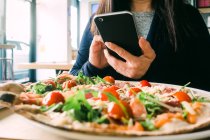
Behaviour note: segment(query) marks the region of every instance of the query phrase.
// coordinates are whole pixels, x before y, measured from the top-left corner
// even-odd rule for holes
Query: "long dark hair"
[[[178,29],[182,28],[183,30],[187,30],[188,27],[183,27],[185,26],[189,26],[185,24],[186,22],[186,16],[184,16],[184,4],[187,3],[186,0],[152,0],[152,6],[159,18],[161,23],[161,28],[165,29],[167,34],[164,36],[169,36],[170,42],[175,48],[176,51],[177,47],[177,43],[183,39],[179,38],[180,34],[181,34]],[[131,9],[132,0],[101,0],[97,12],[94,14],[98,14],[105,13],[114,12],[126,10],[130,11]],[[93,34],[97,34],[97,31],[96,26],[92,22],[91,31]]]

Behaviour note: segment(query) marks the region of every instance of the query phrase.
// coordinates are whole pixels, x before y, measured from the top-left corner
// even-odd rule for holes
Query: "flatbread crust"
[[[174,127],[171,129],[160,130],[152,131],[143,131],[125,130],[119,130],[113,131],[113,129],[108,129],[104,123],[103,126],[99,128],[98,129],[99,125],[92,123],[85,123],[75,122],[72,124],[60,124],[53,122],[53,119],[46,115],[42,113],[35,113],[33,109],[32,108],[32,112],[26,109],[27,110],[22,109],[25,108],[24,105],[22,105],[18,107],[15,110],[17,113],[31,120],[37,121],[41,123],[61,129],[72,131],[80,132],[94,134],[103,135],[128,136],[157,136],[162,135],[177,134],[190,132],[206,127],[210,125],[210,117],[203,117],[199,119],[198,120],[196,124],[189,124],[183,127],[174,128]],[[204,116],[208,115],[209,116],[210,116],[210,112]],[[208,104],[208,107],[210,107],[210,104]]]
[[[60,129],[73,132],[80,132],[84,133],[101,135],[122,136],[155,136],[164,135],[177,134],[191,132],[206,127],[210,125],[210,103],[205,103],[205,105],[202,109],[202,113],[198,118],[197,122],[194,124],[180,124],[180,126],[176,125],[180,123],[176,121],[175,119],[173,123],[168,123],[164,125],[161,129],[153,131],[146,131],[124,130],[116,130],[109,128],[107,124],[103,124],[101,125],[94,123],[86,122],[88,123],[82,123],[78,121],[73,121],[68,118],[63,117],[65,118],[60,117],[60,121],[58,115],[63,115],[60,113],[49,113],[58,117],[53,117],[48,115],[50,114],[48,113],[44,113],[39,110],[40,107],[35,105],[30,105],[24,104],[16,105],[11,108],[12,109],[17,113],[21,115],[30,120],[31,120],[47,125]],[[198,96],[206,97],[210,98],[210,93],[200,90],[195,89],[196,93],[194,93]],[[4,103],[0,102],[0,105]]]
[[[17,113],[31,120],[33,120],[46,125],[73,132],[78,132],[101,135],[123,136],[158,136],[163,135],[178,134],[190,132],[198,130],[202,128],[204,128],[210,125],[210,103],[205,103],[205,105],[202,109],[202,113],[198,118],[196,123],[195,124],[191,124],[185,123],[182,121],[174,120],[174,122],[165,124],[161,129],[153,131],[144,131],[124,130],[115,130],[108,128],[107,124],[100,125],[93,123],[81,123],[78,121],[72,123],[72,124],[67,121],[63,120],[61,121],[54,119],[46,114],[47,113],[42,113],[38,110],[39,106],[23,105],[18,105],[14,108]],[[207,92],[200,90],[196,90],[195,95],[198,96],[206,97],[210,98],[210,94]]]

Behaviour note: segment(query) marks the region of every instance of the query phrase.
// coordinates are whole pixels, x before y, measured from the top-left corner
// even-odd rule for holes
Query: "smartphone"
[[[126,50],[132,54],[136,56],[140,56],[141,54],[141,50],[138,43],[138,36],[135,23],[133,17],[132,13],[128,11],[124,11],[120,12],[116,12],[104,14],[101,14],[94,16],[94,21],[98,30],[98,31],[102,38],[104,42],[111,42],[116,44]],[[126,61],[114,52],[108,49],[109,53],[117,58],[122,60],[124,61]]]

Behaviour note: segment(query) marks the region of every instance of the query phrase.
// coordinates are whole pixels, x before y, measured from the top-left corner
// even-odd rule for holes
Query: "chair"
[[[14,80],[14,76],[13,63],[13,48],[14,48],[16,47],[12,45],[0,44],[0,61],[1,71],[0,82],[3,83],[8,81],[9,80]],[[11,52],[10,56],[11,55],[12,56],[8,57],[9,52],[8,54],[9,49]]]

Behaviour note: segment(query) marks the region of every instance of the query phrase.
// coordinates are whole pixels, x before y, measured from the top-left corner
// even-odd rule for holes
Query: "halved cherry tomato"
[[[132,96],[138,94],[136,93],[143,91],[139,88],[135,87],[131,87],[128,92],[127,91],[128,96]]]
[[[111,76],[106,76],[102,79],[105,80],[107,82],[108,82],[112,84],[113,84],[115,83],[115,79]]]
[[[56,88],[56,84],[55,81],[54,81],[50,79],[42,82],[48,85],[52,85],[53,88]]]
[[[76,86],[76,82],[74,80],[70,80],[65,82],[62,84],[62,89],[70,89],[75,86]]]
[[[172,95],[176,98],[178,98],[176,99],[180,102],[184,101],[191,102],[192,101],[190,97],[187,93],[180,91],[175,93]]]
[[[107,112],[108,110],[108,115],[113,118],[116,119],[120,119],[126,115],[124,114],[122,109],[117,103],[113,102],[112,102],[108,104],[108,108]]]
[[[117,86],[113,86],[109,87],[103,90],[101,94],[100,92],[98,96],[102,101],[107,101],[108,99],[108,97],[103,93],[106,92],[111,93],[113,95],[118,99],[119,99],[119,95],[116,90],[119,89]]]
[[[98,96],[98,98],[102,101],[108,101],[108,97],[103,93],[99,93]]]
[[[145,87],[146,86],[151,87],[151,84],[146,80],[141,80],[143,81],[139,81],[141,82],[139,83],[141,87]]]
[[[61,92],[57,91],[53,91],[49,93],[43,98],[42,103],[44,105],[49,106],[56,103],[63,102],[64,102],[64,98]]]
[[[133,116],[132,113],[131,109],[127,102],[120,100],[120,102],[125,108],[125,110],[128,116],[126,116],[126,115],[123,111],[123,110],[120,106],[120,105],[114,102],[109,103],[108,106],[108,107],[107,111],[109,116],[115,119],[121,119],[123,117],[131,117]]]
[[[86,93],[85,96],[86,99],[89,99],[93,97],[92,93]]]
[[[133,117],[132,109],[131,109],[130,105],[126,102],[121,100],[120,102],[123,104],[126,109],[126,111],[129,117]]]
[[[147,113],[146,110],[145,106],[143,104],[139,99],[135,98],[133,98],[130,103],[130,105],[133,115],[135,119],[146,118]]]

